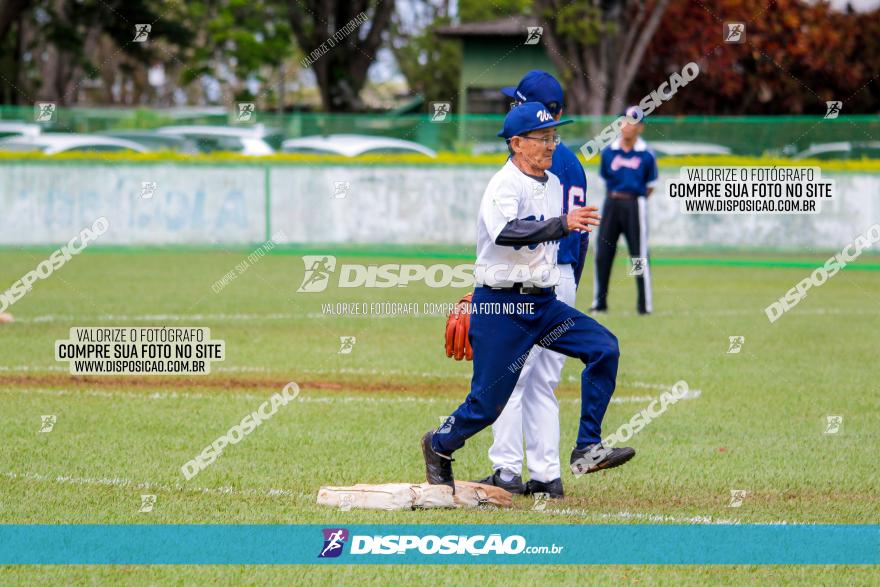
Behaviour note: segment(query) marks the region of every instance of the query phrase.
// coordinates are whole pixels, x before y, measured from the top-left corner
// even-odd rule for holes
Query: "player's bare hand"
[[[591,206],[586,206],[573,209],[567,215],[567,222],[569,230],[579,230],[588,232],[592,232],[592,226],[599,226],[601,217],[598,213],[598,208]]]

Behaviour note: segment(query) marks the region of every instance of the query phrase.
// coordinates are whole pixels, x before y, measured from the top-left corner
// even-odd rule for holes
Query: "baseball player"
[[[630,106],[622,115],[627,119],[621,128],[621,136],[601,152],[600,174],[606,183],[606,197],[602,210],[602,218],[597,237],[595,266],[594,297],[590,313],[607,312],[607,293],[614,256],[621,233],[625,236],[629,250],[632,264],[631,274],[636,276],[638,294],[637,310],[640,315],[650,314],[652,310],[652,298],[648,246],[647,197],[652,193],[658,177],[656,158],[640,136],[644,128],[642,111],[636,106]]]
[[[444,484],[454,488],[452,456],[472,436],[496,421],[513,393],[523,365],[534,344],[581,360],[584,364],[581,386],[581,414],[576,445],[569,460],[574,471],[584,473],[619,466],[635,456],[633,448],[607,448],[601,445],[601,424],[616,384],[619,350],[616,336],[594,320],[556,298],[554,279],[558,281],[557,257],[560,240],[576,230],[589,231],[599,222],[595,207],[583,206],[562,214],[562,185],[550,169],[559,139],[554,128],[570,122],[558,120],[539,102],[526,102],[509,111],[499,136],[505,139],[512,156],[489,183],[482,198],[477,227],[477,286],[473,295],[469,334],[474,369],[469,396],[437,430],[428,431],[421,440],[427,480],[430,484]]]
[[[554,392],[559,383],[566,356],[537,346],[530,352],[508,403],[492,427],[493,443],[488,453],[494,472],[478,482],[500,487],[517,494],[547,493],[552,499],[564,497],[559,454],[560,438],[559,405]],[[576,291],[586,257],[589,235],[586,231],[573,231],[559,241],[557,260],[560,276],[556,289],[556,297],[569,306],[575,307]],[[547,72],[535,70],[527,73],[516,87],[503,88],[501,92],[514,99],[513,108],[529,101],[542,103],[555,120],[560,120],[564,106],[564,95],[560,83]],[[562,213],[585,205],[586,177],[582,166],[574,153],[561,142],[555,149],[549,171],[559,179],[562,189]],[[522,484],[523,438],[530,479],[526,485]]]

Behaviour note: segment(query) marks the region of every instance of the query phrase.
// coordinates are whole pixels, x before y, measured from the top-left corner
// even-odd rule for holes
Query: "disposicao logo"
[[[494,555],[558,555],[563,552],[564,545],[549,544],[529,547],[523,535],[511,535],[504,537],[500,534],[478,535],[428,535],[424,536],[412,535],[349,535],[349,530],[342,528],[323,529],[324,545],[318,558],[335,558],[342,554],[345,544],[349,543],[349,556],[364,555],[466,555],[471,556]]]
[[[558,285],[560,272],[556,264],[541,264],[534,267],[526,264],[461,264],[453,266],[442,264],[427,265],[415,264],[385,264],[381,265],[341,264],[337,266],[337,258],[331,255],[307,255],[302,257],[304,268],[303,280],[297,293],[317,293],[325,291],[331,282],[331,275],[337,274],[336,286],[340,288],[381,288],[408,287],[410,283],[423,281],[427,287],[434,288],[452,287],[457,288],[467,287],[472,288],[476,284],[498,281],[497,274],[503,274],[505,281],[518,282],[530,281],[543,288]],[[533,249],[539,246],[535,244],[528,247]]]
[[[324,538],[323,547],[317,558],[335,558],[340,556],[343,551],[343,547],[349,536],[349,530],[342,528],[326,528],[322,530]]]

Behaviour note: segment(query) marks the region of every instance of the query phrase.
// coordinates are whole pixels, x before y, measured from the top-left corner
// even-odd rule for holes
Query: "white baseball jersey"
[[[556,266],[558,246],[557,241],[519,247],[495,245],[495,240],[509,222],[516,219],[531,220],[547,220],[562,215],[562,189],[559,179],[548,171],[546,183],[539,181],[521,172],[509,158],[503,168],[495,174],[485,190],[480,207],[477,231],[477,256],[475,274],[477,284],[495,287],[510,287],[515,283],[541,287],[557,285],[559,272]]]

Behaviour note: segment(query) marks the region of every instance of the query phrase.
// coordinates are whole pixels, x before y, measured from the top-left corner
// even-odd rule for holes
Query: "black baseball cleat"
[[[560,477],[549,482],[543,482],[535,480],[529,480],[525,487],[525,495],[531,495],[539,493],[544,493],[549,494],[549,497],[555,499],[562,499],[564,496],[564,488]]]
[[[607,306],[592,306],[588,311],[589,314],[607,314],[608,310]]]
[[[511,493],[520,495],[524,494],[525,489],[520,475],[514,475],[510,481],[504,481],[501,477],[501,470],[494,470],[493,474],[481,480],[475,481],[473,482],[477,483],[499,487]]]
[[[435,431],[428,431],[423,437],[421,441],[422,450],[426,467],[426,479],[429,484],[446,485],[452,487],[454,493],[455,489],[452,465],[453,459],[448,456],[442,455],[434,451],[432,447],[432,439]]]
[[[628,447],[605,448],[600,442],[582,449],[574,448],[570,458],[570,466],[573,474],[578,475],[616,467],[626,463],[635,456],[635,449]]]

